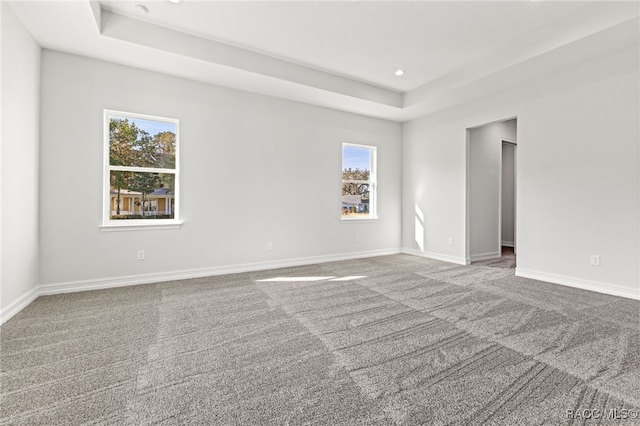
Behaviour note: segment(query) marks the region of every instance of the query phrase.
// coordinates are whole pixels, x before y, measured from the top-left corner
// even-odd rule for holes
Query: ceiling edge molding
[[[403,121],[410,121],[416,119],[437,116],[457,109],[462,106],[470,106],[482,100],[493,99],[508,99],[511,104],[516,104],[525,100],[555,92],[566,90],[595,81],[630,72],[637,71],[639,67],[639,44],[635,44],[595,57],[558,69],[551,69],[530,74],[528,78],[521,82],[511,82],[507,85],[501,84],[504,79],[510,79],[521,70],[525,70],[525,65],[504,71],[471,84],[433,98],[428,102],[418,104],[403,110]],[[575,72],[579,66],[580,72]]]
[[[398,108],[402,107],[403,97],[401,93],[362,82],[278,59],[265,55],[185,33],[120,15],[103,9],[101,15],[101,35],[167,52],[200,60],[273,78],[384,105]]]
[[[628,2],[625,7],[613,8],[604,8],[605,4],[596,9],[590,9],[585,13],[573,16],[558,23],[564,29],[558,32],[558,26],[550,24],[539,30],[509,43],[478,61],[470,64],[408,92],[404,96],[404,107],[409,107],[433,97],[471,83],[482,78],[568,45],[621,24],[638,18],[640,11],[636,2]]]
[[[98,32],[101,33],[102,31],[102,8],[98,0],[89,0],[90,7],[97,27]]]
[[[563,73],[581,64],[598,67],[611,52],[637,47],[640,31],[639,6],[632,9],[626,7],[601,17],[594,13],[572,17],[565,28],[555,21],[535,33],[510,42],[480,60],[411,91],[402,93],[362,81],[277,58],[118,14],[102,9],[97,0],[85,0],[83,7],[61,24],[69,27],[81,17],[84,32],[100,48],[91,50],[67,49],[60,45],[46,45],[40,42],[43,47],[182,78],[355,114],[398,122],[404,122],[439,113],[486,97],[507,93],[511,96],[524,91],[537,81],[548,81],[552,73]],[[114,60],[108,52],[125,51],[126,57]],[[593,78],[603,75],[594,71]],[[624,62],[625,68],[634,65]]]
[[[520,85],[524,85],[550,74],[557,73],[582,63],[586,63],[599,57],[603,57],[617,51],[626,50],[640,43],[640,18],[636,17],[603,30],[521,61],[506,67],[478,74],[473,79],[471,75],[454,84],[424,93],[419,98],[414,97],[404,106],[403,114],[406,119],[412,119],[427,115],[506,90],[514,89]]]

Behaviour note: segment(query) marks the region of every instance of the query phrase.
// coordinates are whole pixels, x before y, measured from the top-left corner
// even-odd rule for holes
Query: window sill
[[[372,217],[341,217],[341,222],[345,223],[350,222],[374,222],[378,221],[379,218],[376,216]]]
[[[120,231],[158,230],[175,229],[180,228],[183,222],[176,220],[153,220],[147,219],[145,220],[130,220],[114,221],[100,226],[101,231],[107,232]],[[113,223],[115,222],[127,222],[125,223]]]

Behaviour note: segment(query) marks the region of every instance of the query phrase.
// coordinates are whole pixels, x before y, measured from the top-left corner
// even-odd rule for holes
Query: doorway
[[[500,266],[504,267],[515,268],[516,264],[516,204],[516,171],[517,141],[510,139],[502,138],[501,148],[500,203],[500,241],[501,253]]]
[[[516,229],[517,207],[517,189],[516,185],[517,165],[517,118],[512,118],[467,129],[467,213],[466,254],[468,263],[505,268],[515,268],[517,248]]]

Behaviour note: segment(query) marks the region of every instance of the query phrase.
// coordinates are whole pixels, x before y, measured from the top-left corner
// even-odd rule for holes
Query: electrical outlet
[[[137,253],[137,260],[141,261],[145,260],[145,251],[143,250],[138,250]]]
[[[267,244],[267,250],[272,250],[273,248],[273,244],[270,240]]]
[[[449,238],[448,241],[449,246],[454,246],[454,240],[453,238]]]
[[[591,265],[594,266],[600,266],[600,256],[598,255],[591,255]]]

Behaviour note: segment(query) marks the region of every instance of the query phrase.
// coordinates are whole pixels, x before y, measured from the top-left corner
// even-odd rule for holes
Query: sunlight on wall
[[[421,252],[424,252],[424,215],[416,202],[415,207],[415,211],[416,215],[415,220],[415,240],[420,248]]]

